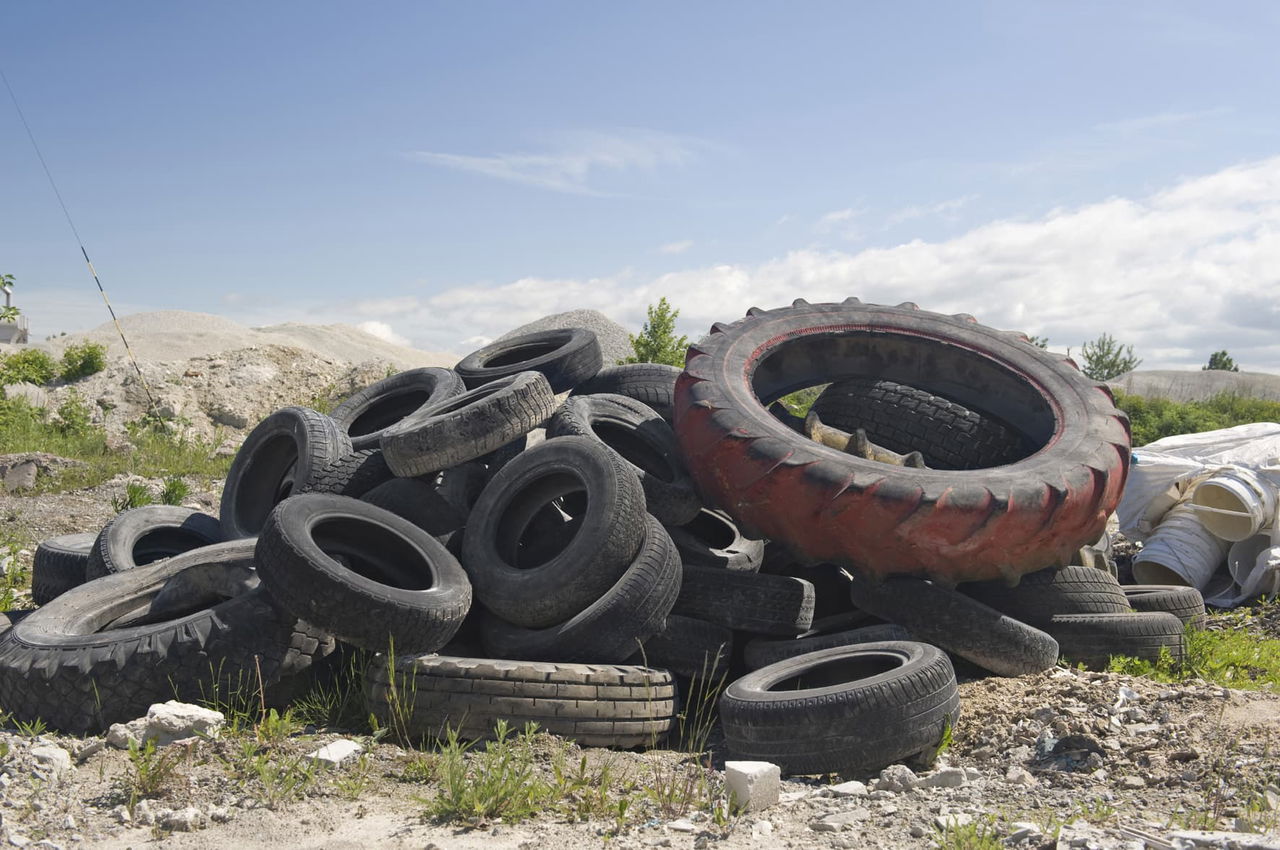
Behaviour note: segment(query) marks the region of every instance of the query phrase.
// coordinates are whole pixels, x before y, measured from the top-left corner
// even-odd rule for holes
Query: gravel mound
[[[1164,398],[1179,402],[1203,401],[1224,392],[1265,400],[1280,401],[1280,375],[1252,372],[1232,372],[1217,370],[1188,371],[1180,370],[1141,370],[1127,373],[1108,383],[1111,387],[1118,388],[1127,393],[1149,398]]]
[[[619,361],[633,354],[629,332],[622,326],[596,310],[575,310],[561,313],[549,315],[521,326],[499,337],[499,341],[512,337],[541,331],[574,328],[584,328],[594,332],[600,342],[605,367],[614,365]]]

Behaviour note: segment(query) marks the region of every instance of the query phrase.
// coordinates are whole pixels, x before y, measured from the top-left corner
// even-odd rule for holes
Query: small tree
[[[1048,338],[1043,336],[1035,335],[1030,335],[1028,340],[1031,344],[1042,349],[1047,349],[1048,345]]]
[[[665,297],[661,297],[656,305],[649,305],[647,309],[647,319],[640,334],[629,336],[634,354],[620,362],[627,363],[657,363],[683,367],[686,353],[689,344],[686,336],[675,337],[675,320],[680,312],[671,308]]]
[[[1230,356],[1226,350],[1221,350],[1213,353],[1210,357],[1207,365],[1202,367],[1202,371],[1215,370],[1238,372],[1239,367]]]
[[[1104,333],[1095,340],[1083,343],[1081,348],[1082,368],[1083,373],[1093,380],[1102,381],[1110,380],[1135,368],[1143,361],[1133,355],[1133,345],[1122,346],[1108,334]]]

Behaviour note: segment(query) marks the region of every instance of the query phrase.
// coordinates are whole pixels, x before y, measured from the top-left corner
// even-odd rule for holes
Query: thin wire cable
[[[157,408],[156,401],[117,317],[96,271],[88,255],[83,242],[43,155],[17,98],[1,67],[0,78],[3,82],[47,178],[80,249],[104,302],[147,397],[150,411],[154,413]]]

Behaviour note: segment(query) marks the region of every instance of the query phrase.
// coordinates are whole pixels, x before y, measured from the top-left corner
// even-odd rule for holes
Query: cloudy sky
[[[1062,351],[1106,332],[1133,345],[1145,368],[1196,368],[1223,347],[1247,370],[1280,372],[1280,5],[1269,3],[690,4],[331,2],[105,4],[72,1],[0,7],[3,70],[118,312],[180,308],[221,314],[248,324],[346,321],[424,349],[460,352],[542,314],[589,306],[637,330],[647,305],[665,295],[681,312],[681,330],[693,336],[752,307],[847,297],[976,315],[984,324],[1042,335]],[[0,90],[0,271],[17,277],[16,299],[38,336],[93,327],[108,318],[8,92]]]

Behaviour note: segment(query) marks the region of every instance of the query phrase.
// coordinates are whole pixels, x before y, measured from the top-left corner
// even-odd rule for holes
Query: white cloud
[[[404,346],[412,345],[410,340],[394,331],[388,323],[374,320],[369,320],[356,324],[357,328],[386,342]]]
[[[950,199],[931,204],[910,206],[897,210],[886,217],[886,227],[902,223],[911,220],[936,216],[949,217],[962,207],[976,199],[977,195],[972,194]]]
[[[684,240],[665,244],[659,247],[658,251],[663,254],[673,255],[683,253],[690,249],[695,243],[691,240]]]
[[[661,166],[685,164],[703,144],[690,138],[643,130],[612,134],[598,133],[577,134],[565,139],[552,150],[536,153],[501,153],[490,155],[473,155],[431,152],[413,152],[411,157],[433,165],[476,173],[490,177],[572,194],[600,194],[588,184],[592,175],[604,171],[621,172],[635,169],[651,171]]]
[[[854,222],[866,211],[856,208],[846,208],[829,212],[820,217],[814,226],[814,231],[820,235],[835,235],[844,240],[854,241],[862,237],[862,231]]]

